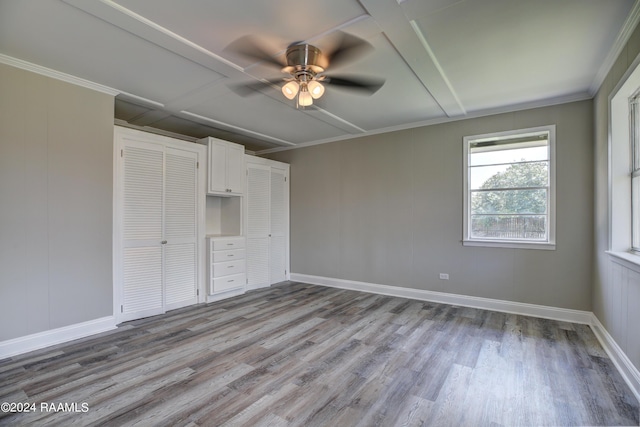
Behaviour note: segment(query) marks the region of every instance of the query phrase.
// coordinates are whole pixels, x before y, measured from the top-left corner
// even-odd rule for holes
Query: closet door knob
[[[163,240],[162,242],[161,240],[161,244],[164,244],[162,245],[167,244],[167,240]]]

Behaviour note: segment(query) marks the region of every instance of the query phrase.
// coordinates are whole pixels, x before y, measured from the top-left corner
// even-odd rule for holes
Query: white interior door
[[[138,141],[126,141],[122,151],[122,180],[123,204],[122,223],[123,227],[122,264],[122,294],[119,320],[124,321],[164,313],[163,282],[163,251],[162,247],[163,223],[163,185],[164,153],[162,147]]]
[[[145,134],[141,132],[117,129],[116,134],[117,170],[115,227],[118,238],[114,251],[114,298],[117,321],[121,322],[161,314],[166,311],[198,302],[198,289],[202,274],[198,271],[200,251],[199,225],[203,219],[203,205],[200,193],[204,194],[202,175],[198,168],[199,157],[203,150],[199,147],[192,149],[168,138]]]
[[[269,250],[270,218],[270,166],[247,164],[247,227],[246,231],[247,237],[247,288],[258,288],[270,285]]]
[[[286,201],[286,190],[287,182],[286,171],[281,169],[272,168],[270,174],[270,246],[269,250],[270,284],[278,283],[286,280],[287,274],[287,251],[288,207]]]
[[[164,227],[164,269],[165,291],[165,311],[197,303],[198,274],[197,269],[197,190],[197,153],[168,148],[166,148],[165,157],[165,184]]]

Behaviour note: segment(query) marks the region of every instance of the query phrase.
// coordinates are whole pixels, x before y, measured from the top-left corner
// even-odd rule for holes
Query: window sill
[[[547,250],[556,250],[556,246],[555,243],[543,242],[526,242],[504,241],[482,240],[462,240],[463,246],[478,247],[494,247],[501,248],[524,249]]]
[[[614,258],[614,262],[616,262],[626,267],[636,271],[640,272],[640,256],[630,252],[606,251],[607,254],[612,258]]]

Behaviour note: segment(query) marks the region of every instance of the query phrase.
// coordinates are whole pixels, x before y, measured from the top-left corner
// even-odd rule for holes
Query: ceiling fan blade
[[[353,90],[362,94],[372,95],[380,89],[385,84],[385,79],[373,77],[348,77],[326,76],[322,82],[337,88]]]
[[[282,62],[274,57],[275,55],[268,52],[263,47],[258,38],[254,36],[248,35],[237,39],[224,48],[224,51],[238,54],[248,59],[256,61],[261,61],[280,69],[286,65]]]
[[[263,89],[272,85],[278,85],[283,82],[283,78],[279,78],[262,81],[257,81],[245,83],[232,84],[228,84],[227,87],[235,93],[242,97],[257,95],[262,93],[261,89]]]
[[[349,62],[351,62],[364,55],[374,50],[373,46],[368,42],[358,37],[342,32],[339,35],[338,43],[331,52],[327,53],[327,57],[329,62],[330,67],[334,68],[344,65]]]

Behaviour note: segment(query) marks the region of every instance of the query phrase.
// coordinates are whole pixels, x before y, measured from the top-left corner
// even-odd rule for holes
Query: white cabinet
[[[204,244],[204,173],[197,167],[206,153],[202,146],[129,129],[116,127],[115,132],[116,175],[114,229],[114,261],[115,265],[114,290],[114,308],[118,322],[164,313],[165,311],[197,303],[199,298],[201,244]]]
[[[224,237],[211,237],[207,238],[207,244],[209,256],[208,266],[209,290],[209,295],[217,295],[224,293],[225,295],[231,291],[237,291],[233,293],[243,292],[246,283],[245,244],[245,238],[242,236],[236,236],[230,237],[226,236]]]
[[[208,146],[208,179],[207,194],[229,196],[242,194],[244,189],[244,147],[241,145],[216,139],[211,137],[207,137],[197,141]]]
[[[268,286],[289,279],[289,267],[289,165],[282,163],[246,155],[245,160],[247,172],[246,196],[246,223],[247,247],[246,251],[247,265],[247,288],[252,289]]]

